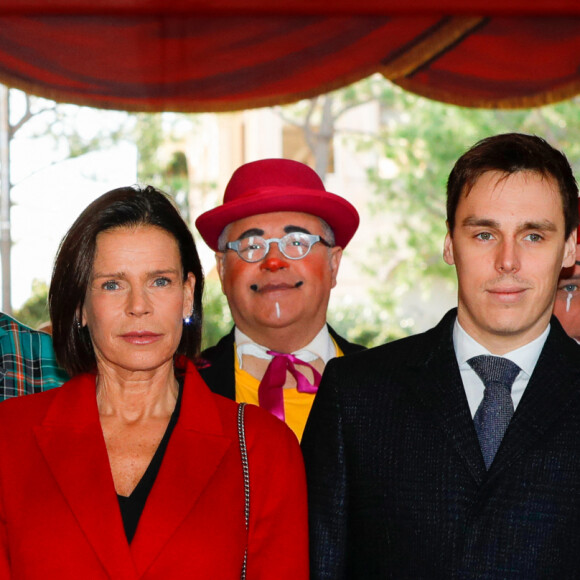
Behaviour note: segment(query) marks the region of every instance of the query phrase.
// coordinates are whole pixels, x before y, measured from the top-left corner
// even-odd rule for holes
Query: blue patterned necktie
[[[511,361],[502,357],[486,355],[481,355],[472,358],[467,361],[485,385],[484,397],[474,416],[474,423],[480,444],[486,468],[489,469],[514,412],[513,402],[511,396],[511,389],[514,381],[520,371],[520,367]]]

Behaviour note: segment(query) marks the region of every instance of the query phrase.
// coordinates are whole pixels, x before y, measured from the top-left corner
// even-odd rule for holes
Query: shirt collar
[[[519,348],[504,354],[503,357],[508,359],[517,364],[524,373],[529,377],[531,376],[535,367],[550,330],[550,325],[548,325],[541,335],[529,343]],[[467,360],[475,356],[482,355],[493,355],[487,349],[472,338],[462,327],[456,318],[453,330],[453,342],[456,355],[460,369],[468,367]]]
[[[334,358],[337,354],[335,345],[331,337],[326,324],[325,323],[319,332],[310,343],[298,350],[293,352],[294,355],[308,362],[320,357],[326,366],[330,359]],[[270,348],[259,344],[254,341],[244,333],[236,326],[234,331],[236,350],[239,365],[242,369],[242,359],[245,349],[247,354],[250,354],[250,348],[252,354],[259,356],[261,358],[271,359],[272,357],[265,352]],[[246,351],[245,345],[251,345]]]

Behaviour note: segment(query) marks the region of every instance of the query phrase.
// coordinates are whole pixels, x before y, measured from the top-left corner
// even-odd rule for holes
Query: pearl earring
[[[191,322],[191,318],[193,315],[194,311],[193,307],[192,309],[191,314],[184,318],[183,321],[183,322],[185,325],[189,325]]]

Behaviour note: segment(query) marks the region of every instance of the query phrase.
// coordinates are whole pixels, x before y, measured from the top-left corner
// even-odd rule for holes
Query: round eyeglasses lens
[[[305,257],[309,252],[311,245],[310,239],[306,234],[299,232],[295,232],[286,235],[281,240],[283,254],[292,259],[299,259]]]
[[[240,240],[238,252],[241,258],[248,262],[256,262],[261,260],[265,257],[267,244],[264,238],[257,236],[253,236]]]

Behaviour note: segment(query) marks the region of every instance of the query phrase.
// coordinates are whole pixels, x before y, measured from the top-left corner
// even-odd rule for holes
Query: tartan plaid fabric
[[[52,338],[47,334],[33,330],[5,314],[0,312],[0,401],[12,397],[41,392],[59,386],[68,379],[66,373],[58,367],[52,345]]]

